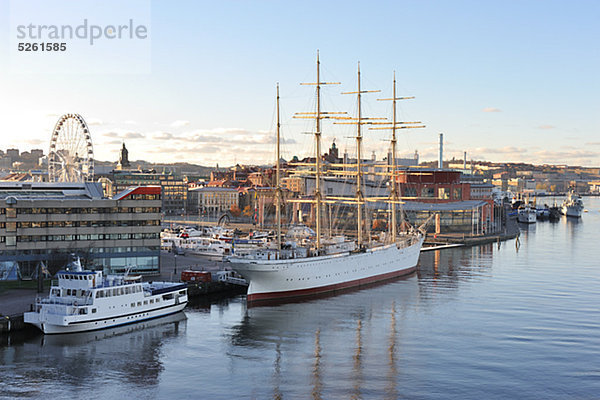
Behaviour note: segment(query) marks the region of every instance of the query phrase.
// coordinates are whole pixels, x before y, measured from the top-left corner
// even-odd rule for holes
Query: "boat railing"
[[[74,299],[50,298],[42,298],[38,297],[36,300],[36,304],[42,305],[51,305],[72,306],[76,307],[79,306],[83,306],[92,305],[93,301],[89,298],[83,297],[78,297]]]

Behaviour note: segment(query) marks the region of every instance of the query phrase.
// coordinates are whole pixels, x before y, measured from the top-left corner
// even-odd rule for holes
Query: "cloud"
[[[275,144],[276,140],[274,133],[269,131],[258,131],[254,132],[243,128],[216,128],[212,129],[200,129],[184,133],[172,139],[199,144],[202,143],[234,143],[239,145],[256,146],[270,145]],[[281,139],[281,144],[296,144],[295,139]]]
[[[512,146],[507,146],[500,148],[476,148],[471,151],[475,153],[494,154],[522,154],[527,152],[527,148],[520,148]]]
[[[178,128],[184,127],[189,125],[190,123],[190,121],[184,120],[176,120],[170,124],[171,127]]]
[[[103,125],[103,121],[99,119],[95,118],[90,118],[85,120],[87,125],[90,126],[96,126]]]
[[[598,141],[594,142],[586,142],[585,145],[596,146],[600,145],[600,142],[596,142]]]
[[[553,129],[556,127],[552,125],[541,125],[537,127],[539,128],[537,129],[548,130]]]
[[[497,108],[493,107],[487,107],[482,110],[484,112],[490,113],[491,112],[501,112],[501,110]]]
[[[158,131],[160,132],[154,132],[148,135],[153,139],[158,140],[170,140],[174,138],[173,134],[168,132]]]
[[[137,132],[121,130],[117,130],[105,132],[101,133],[102,136],[111,138],[128,139],[138,139],[145,138],[145,135],[141,133]]]
[[[123,122],[124,124],[133,125],[137,125],[138,123],[136,121],[132,120],[127,120]]]
[[[129,132],[125,133],[121,136],[124,138],[132,139],[145,138],[145,135],[137,132]]]
[[[47,140],[37,139],[25,139],[24,142],[31,145],[39,145],[48,142]]]
[[[545,159],[555,159],[559,160],[564,159],[573,159],[592,158],[596,158],[600,156],[600,152],[595,151],[583,150],[560,151],[543,150],[533,153],[538,157]]]

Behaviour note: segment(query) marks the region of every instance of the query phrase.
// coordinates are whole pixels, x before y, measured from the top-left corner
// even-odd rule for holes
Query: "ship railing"
[[[52,305],[71,306],[83,306],[92,305],[93,301],[88,297],[78,297],[74,299],[50,298],[42,298],[38,297],[36,300],[36,304]]]

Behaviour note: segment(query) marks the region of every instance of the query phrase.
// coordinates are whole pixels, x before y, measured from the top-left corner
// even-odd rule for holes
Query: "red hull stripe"
[[[275,300],[289,298],[294,298],[332,292],[339,290],[363,286],[378,282],[395,278],[413,273],[416,270],[416,266],[411,268],[361,279],[335,284],[324,286],[305,289],[287,291],[249,294],[246,299],[250,302],[254,301]]]

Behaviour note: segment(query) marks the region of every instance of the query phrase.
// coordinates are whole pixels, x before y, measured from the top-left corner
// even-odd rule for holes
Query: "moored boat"
[[[562,205],[561,210],[562,214],[568,216],[566,217],[571,217],[580,218],[584,209],[583,200],[582,202],[581,196],[571,189],[567,195],[567,196]]]
[[[367,118],[361,116],[360,96],[362,92],[360,86],[360,67],[358,73],[358,92],[358,111],[358,118],[341,117],[348,123],[357,125],[357,163],[343,166],[351,168],[347,174],[355,179],[357,197],[324,196],[321,191],[320,184],[322,170],[320,153],[321,119],[344,113],[320,111],[320,86],[326,83],[320,82],[319,61],[317,57],[317,82],[310,85],[317,85],[317,110],[313,113],[299,113],[297,118],[310,118],[316,120],[315,139],[315,163],[310,165],[314,167],[316,185],[313,199],[292,199],[287,202],[310,203],[314,205],[316,230],[300,226],[291,227],[286,236],[289,240],[282,244],[280,207],[281,203],[280,161],[279,86],[277,90],[277,135],[276,194],[277,248],[262,248],[245,251],[236,251],[224,260],[249,283],[247,298],[249,302],[289,299],[335,291],[348,288],[357,287],[409,274],[415,271],[425,234],[423,228],[418,229],[410,228],[398,233],[396,206],[401,203],[396,184],[396,130],[403,128],[422,128],[419,122],[396,122],[396,101],[395,78],[393,96],[394,105],[393,122],[385,123],[392,126],[373,128],[391,130],[392,164],[385,167],[390,177],[390,195],[384,199],[390,206],[390,234],[380,241],[370,234],[365,223],[367,198],[362,194],[363,187],[361,159],[361,145],[362,141],[361,126]],[[350,239],[343,235],[328,237],[322,234],[321,221],[322,205],[327,204],[352,204],[356,209],[357,238]]]
[[[529,204],[525,203],[527,204],[523,204],[518,208],[517,221],[521,223],[526,223],[528,224],[535,223],[537,218],[536,211],[535,207],[533,207]]]
[[[66,269],[58,272],[58,283],[52,286],[48,298],[36,299],[35,310],[24,314],[24,321],[37,327],[46,334],[82,332],[118,326],[168,315],[183,310],[187,303],[187,285],[169,282],[141,282],[141,276],[111,275],[104,277],[102,271],[83,270],[78,259],[68,265]]]

